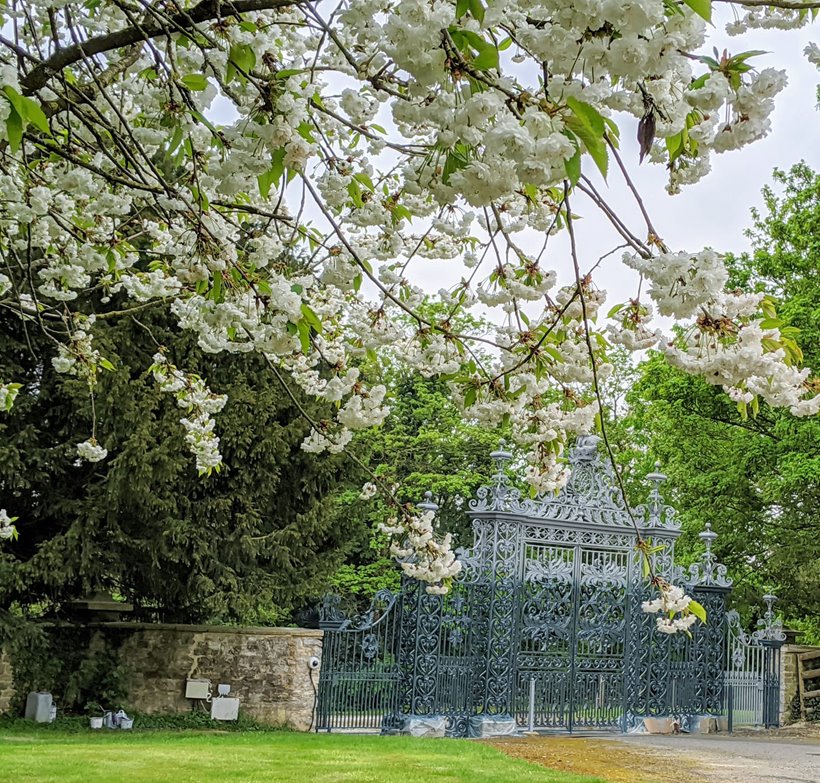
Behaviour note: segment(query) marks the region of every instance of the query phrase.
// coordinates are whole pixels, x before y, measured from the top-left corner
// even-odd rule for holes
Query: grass
[[[492,747],[467,740],[428,740],[404,737],[299,734],[282,731],[272,732],[228,733],[209,731],[64,731],[17,724],[0,726],[0,779],[19,783],[107,783],[113,780],[134,783],[603,783],[600,779],[559,772],[508,757]]]

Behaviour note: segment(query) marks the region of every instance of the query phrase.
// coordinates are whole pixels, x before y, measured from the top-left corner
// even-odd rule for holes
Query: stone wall
[[[314,685],[318,687],[319,669],[311,670],[307,662],[313,657],[321,659],[322,631],[290,628],[204,626],[115,622],[100,622],[82,626],[55,626],[55,633],[73,627],[83,631],[81,657],[75,660],[92,659],[103,651],[112,651],[122,673],[125,696],[121,705],[128,711],[147,713],[182,713],[208,706],[185,698],[186,679],[210,679],[212,693],[216,696],[218,683],[231,684],[230,696],[240,698],[240,714],[268,724],[288,726],[300,730],[308,730],[312,722],[315,697]],[[9,709],[9,701],[13,694],[10,661],[0,655],[0,713]]]
[[[0,715],[9,711],[14,694],[14,687],[11,660],[9,655],[0,647]]]
[[[97,626],[99,634],[127,634],[119,649],[128,671],[128,704],[133,710],[148,713],[190,712],[193,703],[185,697],[186,678],[209,679],[215,695],[218,682],[231,684],[231,696],[240,698],[240,713],[264,722],[307,731],[311,725],[319,671],[310,669],[308,663],[312,656],[321,659],[322,631],[292,628],[248,628],[120,623],[104,623]]]
[[[805,645],[791,644],[782,647],[781,670],[781,704],[780,708],[781,720],[781,725],[783,725],[800,720],[798,698],[798,683],[797,679],[798,671],[798,654],[805,652],[814,651],[820,648]]]

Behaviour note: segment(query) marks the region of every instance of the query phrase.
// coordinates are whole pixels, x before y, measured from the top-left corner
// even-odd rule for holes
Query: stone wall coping
[[[299,637],[305,638],[322,639],[324,632],[318,629],[310,629],[294,627],[236,626],[201,625],[176,624],[141,622],[114,621],[101,621],[86,623],[85,627],[134,630],[151,630],[168,631],[184,633],[204,633],[229,635]]]

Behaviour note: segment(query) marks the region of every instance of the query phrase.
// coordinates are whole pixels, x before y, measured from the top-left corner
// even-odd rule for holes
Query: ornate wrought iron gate
[[[779,620],[775,616],[773,607],[776,597],[770,593],[763,597],[766,604],[765,614],[758,624],[758,629],[750,634],[746,633],[741,626],[739,616],[734,612],[728,613],[727,666],[725,674],[726,710],[733,725],[737,726],[748,725],[771,727],[779,725],[780,713],[780,651],[786,637]]]
[[[694,630],[692,640],[657,634],[653,617],[639,610],[646,593],[633,523],[617,492],[609,466],[599,456],[595,436],[581,437],[570,455],[572,478],[559,495],[525,499],[507,478],[506,465],[512,456],[502,449],[492,454],[498,465],[492,485],[480,489],[470,506],[474,532],[474,547],[459,554],[463,569],[447,596],[430,595],[415,580],[404,580],[399,596],[382,596],[382,611],[326,630],[319,698],[319,729],[374,727],[381,709],[381,730],[398,729],[409,716],[444,716],[449,735],[481,734],[488,722],[506,721],[546,729],[604,728],[625,730],[644,715],[719,713],[723,697],[725,597],[730,587],[724,571],[715,567],[709,537],[704,561],[685,574],[673,566],[674,544],[680,530],[673,510],[661,503],[659,486],[664,477],[657,472],[647,476],[654,484],[649,503],[632,511],[643,537],[659,548],[655,563],[658,573],[677,583],[684,582],[711,614],[708,625]]]
[[[398,629],[394,609],[396,597],[388,591],[382,591],[376,595],[370,608],[364,615],[349,619],[342,614],[332,597],[328,597],[320,610],[320,618],[325,631],[322,655],[322,665],[315,723],[317,730],[380,730],[385,715],[396,711],[397,688],[400,676],[397,653]]]

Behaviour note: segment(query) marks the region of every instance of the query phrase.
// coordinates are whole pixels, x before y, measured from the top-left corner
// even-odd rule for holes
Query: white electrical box
[[[208,698],[210,693],[210,681],[203,679],[187,679],[186,686],[185,697],[189,699],[199,699],[204,700]]]
[[[211,705],[211,719],[216,720],[228,721],[231,720],[237,720],[238,716],[239,702],[239,698],[225,697],[217,697],[212,700]]]

